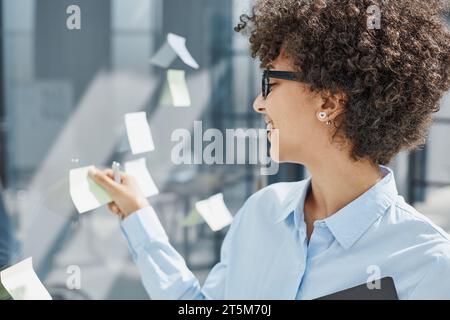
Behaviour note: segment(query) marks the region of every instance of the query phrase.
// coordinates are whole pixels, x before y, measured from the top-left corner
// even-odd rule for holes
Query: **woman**
[[[445,1],[400,0],[390,1],[341,0],[319,1],[261,0],[256,3],[252,16],[242,16],[236,31],[249,29],[252,55],[259,58],[264,69],[262,93],[255,100],[254,109],[263,115],[267,123],[272,155],[277,161],[304,164],[311,174],[309,179],[293,183],[279,183],[266,187],[249,198],[235,217],[222,246],[220,262],[212,269],[202,288],[186,266],[183,259],[172,247],[155,213],[129,176],[122,174],[122,185],[112,181],[112,172],[95,170],[90,173],[93,179],[107,190],[113,198],[110,209],[122,217],[122,227],[149,294],[153,299],[185,299],[198,298],[221,299],[313,299],[369,282],[377,289],[377,278],[393,277],[399,299],[450,299],[450,239],[448,235],[409,205],[398,195],[393,171],[386,166],[399,151],[407,149],[411,150],[424,143],[433,113],[439,110],[439,100],[450,87],[450,33],[439,14],[445,9]],[[371,11],[375,4],[381,13],[379,29]]]

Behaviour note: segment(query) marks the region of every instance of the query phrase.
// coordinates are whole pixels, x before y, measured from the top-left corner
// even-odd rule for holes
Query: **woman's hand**
[[[135,179],[131,176],[122,172],[120,173],[121,179],[121,184],[116,183],[114,180],[114,175],[113,170],[107,169],[103,171],[94,168],[89,170],[89,177],[95,182],[106,190],[113,200],[113,202],[109,203],[108,207],[111,211],[119,216],[122,220],[134,212],[150,205],[142,193]]]

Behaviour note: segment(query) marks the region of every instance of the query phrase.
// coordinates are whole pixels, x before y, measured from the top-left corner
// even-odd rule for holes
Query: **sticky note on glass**
[[[205,200],[200,201],[195,204],[196,209],[213,231],[217,231],[232,223],[233,217],[226,206],[223,199],[223,194],[219,193]]]
[[[170,33],[167,36],[167,42],[184,63],[190,66],[195,69],[198,69],[199,67],[198,63],[195,61],[186,47],[186,39],[183,37]]]
[[[0,280],[3,286],[14,300],[52,300],[52,298],[34,271],[32,263],[32,258],[30,257],[0,272]]]
[[[80,214],[89,211],[93,210],[102,206],[112,201],[108,193],[100,186],[93,181],[88,175],[88,170],[94,166],[87,166],[89,167],[84,167],[70,170],[69,176],[70,186],[70,194],[73,202],[76,208]]]
[[[155,149],[151,133],[150,128],[147,121],[146,112],[138,112],[136,113],[130,113],[125,115],[125,122],[129,143],[133,154],[138,154],[151,151]]]
[[[173,104],[173,99],[171,95],[171,91],[169,87],[168,81],[165,81],[164,84],[163,88],[161,90],[158,105],[172,106]]]
[[[170,45],[166,41],[163,46],[161,46],[154,56],[150,59],[150,63],[157,66],[164,68],[168,68],[176,58],[178,56],[177,55]]]
[[[181,70],[167,70],[167,78],[172,98],[173,105],[176,107],[187,107],[191,106],[191,101],[185,78],[185,71]]]
[[[191,226],[199,224],[204,222],[204,219],[203,221],[202,217],[196,209],[192,209],[185,218],[182,223],[182,226]]]
[[[147,168],[145,158],[141,158],[136,160],[130,161],[125,163],[125,173],[132,175],[136,179],[137,183],[145,197],[149,197],[155,195],[159,193],[159,191]]]

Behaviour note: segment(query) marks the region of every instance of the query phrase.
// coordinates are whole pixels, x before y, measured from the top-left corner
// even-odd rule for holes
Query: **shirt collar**
[[[306,179],[294,184],[294,186],[289,192],[282,203],[282,209],[275,217],[275,223],[279,223],[287,218],[291,214],[292,214],[298,205],[300,205],[302,210],[306,196],[306,194],[309,188],[311,181],[311,177],[306,178]]]
[[[378,218],[384,215],[393,200],[395,200],[398,194],[393,171],[388,167],[380,165],[380,169],[384,176],[382,179],[363,194],[329,217],[323,220],[341,246],[348,249],[357,241]],[[292,189],[283,202],[283,208],[278,216],[276,216],[275,222],[278,223],[284,220],[295,211],[297,205],[299,210],[303,211],[304,202],[311,183],[311,176]]]

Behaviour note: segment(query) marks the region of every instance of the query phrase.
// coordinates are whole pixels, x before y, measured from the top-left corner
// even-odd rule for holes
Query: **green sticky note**
[[[166,80],[163,87],[162,87],[160,96],[159,105],[167,106],[171,106],[173,104],[170,90],[169,85],[167,81]]]
[[[88,175],[88,170],[93,166],[71,169],[69,174],[70,188],[70,194],[73,202],[79,213],[84,213],[97,208],[112,201],[108,193],[100,186],[93,181]]]
[[[184,226],[193,226],[201,223],[205,223],[203,219],[196,209],[192,209],[189,213],[184,220],[182,224]]]
[[[173,104],[176,107],[191,107],[191,102],[190,95],[188,89],[185,78],[185,71],[181,70],[167,70],[167,80],[172,98]]]
[[[1,282],[1,276],[0,278],[0,300],[11,300],[12,298],[10,294],[8,292],[4,287],[2,283]]]

